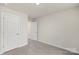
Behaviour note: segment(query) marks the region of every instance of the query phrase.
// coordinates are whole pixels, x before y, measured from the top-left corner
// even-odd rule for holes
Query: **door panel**
[[[31,32],[32,36],[33,41],[34,40],[37,40],[37,22],[32,22]]]
[[[18,34],[19,32],[17,42],[18,46],[20,46],[26,44],[27,44],[28,40],[27,42],[27,18],[23,16],[19,17],[19,27]]]

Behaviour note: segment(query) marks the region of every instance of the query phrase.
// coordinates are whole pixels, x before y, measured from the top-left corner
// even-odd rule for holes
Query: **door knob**
[[[19,35],[19,33],[16,33],[16,35]]]

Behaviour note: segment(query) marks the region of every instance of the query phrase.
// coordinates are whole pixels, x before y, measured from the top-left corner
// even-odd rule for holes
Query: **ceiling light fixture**
[[[37,6],[41,5],[39,4],[41,3],[36,3]]]

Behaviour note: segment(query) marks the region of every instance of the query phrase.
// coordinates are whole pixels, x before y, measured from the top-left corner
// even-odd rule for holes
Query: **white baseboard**
[[[39,41],[46,44],[57,47],[65,50],[70,51],[70,52],[79,54],[78,50],[77,52],[74,48],[69,49],[71,48],[65,48],[59,45],[53,44],[46,42],[38,40]]]
[[[13,49],[22,47],[28,44],[29,43],[25,43],[16,47],[14,47],[10,49],[8,49],[4,51],[5,50],[0,51],[0,55],[8,51]]]

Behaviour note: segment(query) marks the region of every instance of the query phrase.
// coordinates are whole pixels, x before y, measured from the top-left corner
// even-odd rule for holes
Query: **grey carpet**
[[[41,42],[29,39],[29,41],[28,45],[18,48],[8,51],[2,54],[5,55],[78,55],[76,53],[72,53],[68,51],[55,47]]]

